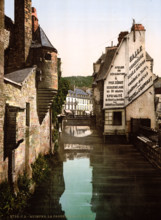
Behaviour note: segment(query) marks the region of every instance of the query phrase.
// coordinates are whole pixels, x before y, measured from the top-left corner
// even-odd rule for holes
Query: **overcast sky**
[[[122,31],[130,31],[132,24],[132,19],[135,19],[135,23],[142,23],[146,30],[146,50],[154,60],[154,72],[161,77],[161,0],[32,0],[32,6],[36,8],[39,20],[39,23],[56,49],[58,50],[59,56],[62,60],[62,66],[63,76],[81,75],[84,76],[93,74],[93,62],[95,62],[104,51],[106,46],[110,46],[112,40],[114,44],[117,44],[118,34]],[[14,0],[5,0],[5,10],[7,15],[13,18],[13,10]]]

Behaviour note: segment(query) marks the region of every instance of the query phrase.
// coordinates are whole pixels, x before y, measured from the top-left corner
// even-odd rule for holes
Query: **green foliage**
[[[65,79],[69,82],[70,86],[70,89],[73,90],[74,90],[74,86],[78,88],[84,88],[82,87],[90,88],[92,87],[93,77],[91,76],[85,76],[87,77],[79,76],[74,76],[70,77],[64,77],[64,79]]]
[[[23,211],[27,206],[27,202],[30,196],[30,194],[29,192],[31,180],[29,178],[25,172],[24,174],[19,176],[17,182],[18,191],[17,194],[14,193],[11,188],[8,182],[6,181],[0,184],[0,217],[6,217],[13,214],[19,214],[23,213]]]
[[[10,215],[20,215],[24,213],[24,210],[28,207],[28,203],[30,196],[31,198],[30,187],[33,180],[34,183],[35,182],[37,187],[41,184],[46,180],[50,173],[48,158],[43,156],[40,154],[35,163],[31,165],[33,170],[33,175],[32,180],[29,177],[25,171],[22,175],[19,175],[17,182],[17,187],[18,189],[16,195],[13,191],[8,182],[9,181],[5,181],[0,184],[0,219],[3,218],[7,219]]]
[[[42,155],[40,153],[34,164],[31,164],[32,170],[32,179],[36,184],[37,185],[38,185],[47,178],[50,172],[49,164],[48,163],[47,158],[46,158]]]
[[[31,184],[31,180],[28,175],[26,171],[24,171],[23,175],[19,175],[17,182],[17,184],[19,191],[29,192]]]
[[[6,181],[0,184],[0,217],[4,216],[8,216],[11,212],[12,214],[13,208],[12,206],[14,198],[13,197],[12,191],[7,181]]]
[[[58,92],[53,101],[52,107],[53,111],[53,122],[55,122],[58,114],[60,114],[62,109],[62,105],[63,105],[66,98],[66,96],[68,92],[69,88],[69,84],[67,80],[63,78],[60,78],[58,85]]]
[[[58,146],[58,141],[55,141],[54,146],[54,151],[57,152],[59,145]]]
[[[59,134],[58,129],[55,128],[53,132],[53,142],[56,142],[58,139]]]

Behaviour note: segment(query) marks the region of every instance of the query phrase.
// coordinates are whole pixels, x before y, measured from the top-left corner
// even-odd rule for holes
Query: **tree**
[[[53,122],[55,122],[58,114],[60,114],[62,110],[62,105],[63,105],[66,98],[66,96],[68,93],[69,87],[69,83],[66,79],[62,78],[60,78],[58,82],[58,92],[53,101],[52,107],[53,113]]]

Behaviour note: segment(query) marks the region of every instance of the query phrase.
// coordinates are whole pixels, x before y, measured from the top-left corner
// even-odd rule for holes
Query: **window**
[[[30,103],[26,103],[26,126],[30,126]]]
[[[51,58],[52,58],[50,53],[46,53],[45,56],[45,60],[51,60]]]
[[[107,123],[108,125],[112,125],[112,114],[113,116],[112,112],[108,112],[107,115]]]
[[[122,125],[122,112],[108,112],[106,115],[106,124],[109,125]]]
[[[122,112],[113,112],[113,125],[122,125]]]

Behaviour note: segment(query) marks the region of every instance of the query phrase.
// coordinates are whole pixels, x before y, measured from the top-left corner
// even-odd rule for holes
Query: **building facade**
[[[149,119],[151,123],[151,127],[155,128],[156,125],[154,97],[154,81],[156,77],[152,72],[153,61],[150,57],[146,52],[145,47],[145,28],[140,24],[134,24],[131,29],[131,33],[125,32],[121,32],[118,39],[118,46],[106,48],[106,52],[103,58],[101,57],[94,65],[94,81],[93,85],[95,105],[98,103],[101,113],[98,113],[96,107],[95,108],[96,119],[101,114],[102,119],[103,131],[104,135],[113,135],[115,134],[128,136],[131,131],[131,125],[132,119]],[[99,90],[101,82],[103,89]]]
[[[35,8],[32,8],[32,0],[15,0],[15,22],[4,15],[3,0],[0,4],[0,17],[2,25],[0,28],[0,32],[4,37],[5,41],[0,41],[0,46],[2,59],[0,59],[2,63],[0,72],[1,76],[0,97],[3,101],[0,106],[2,109],[1,114],[0,127],[2,131],[0,139],[1,143],[0,160],[0,181],[7,179],[11,182],[16,181],[17,176],[25,170],[31,174],[31,165],[36,159],[39,153],[45,154],[52,151],[52,120],[51,107],[53,98],[57,92],[58,86],[57,61],[57,51],[53,46],[39,24]]]
[[[65,103],[65,110],[67,113],[71,113],[75,115],[83,115],[92,114],[93,110],[92,94],[91,91],[87,90],[86,92],[81,89],[76,88],[74,91],[70,90],[68,92]]]

